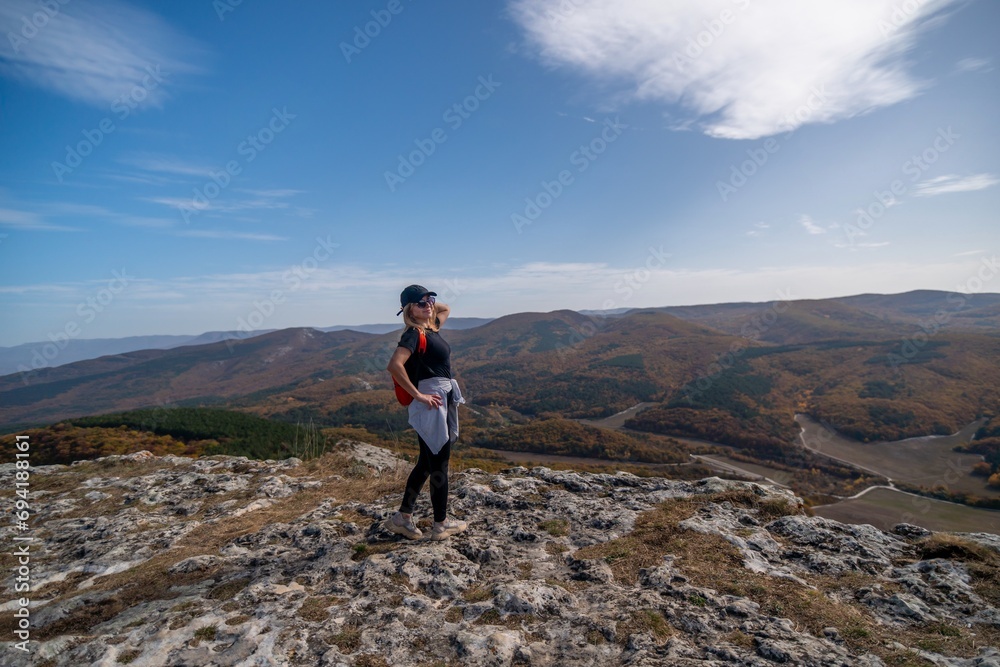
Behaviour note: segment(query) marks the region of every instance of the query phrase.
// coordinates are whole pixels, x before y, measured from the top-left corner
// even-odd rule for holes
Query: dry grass
[[[462,598],[468,602],[481,602],[492,599],[494,596],[494,592],[492,587],[481,585],[477,585],[465,589],[462,594]]]
[[[97,578],[88,593],[115,592],[109,598],[78,609],[45,627],[37,629],[33,636],[45,640],[68,634],[88,634],[90,629],[114,617],[126,609],[151,600],[170,600],[179,594],[169,589],[225,576],[226,572],[220,569],[186,574],[168,574],[167,570],[181,560],[200,555],[216,555],[222,546],[241,536],[258,532],[268,525],[304,514],[331,498],[347,498],[361,502],[372,502],[387,495],[401,492],[408,472],[401,470],[375,478],[332,478],[344,470],[347,458],[341,454],[329,453],[305,466],[287,471],[289,475],[305,475],[307,467],[324,482],[320,487],[301,491],[272,506],[221,521],[202,524],[180,539],[174,547],[127,571]],[[86,479],[109,471],[117,477],[140,476],[170,465],[155,460],[135,462],[96,462],[84,464],[62,474],[39,479],[52,491],[70,491]],[[77,595],[74,581],[54,585],[50,590],[54,603]],[[213,593],[220,600],[239,591],[217,586]],[[376,545],[374,552],[384,549]],[[246,587],[247,579],[238,589]]]
[[[205,596],[208,599],[223,601],[231,600],[237,594],[243,590],[250,582],[249,577],[241,577],[216,586]]]
[[[624,646],[630,635],[639,634],[648,634],[660,641],[664,641],[676,633],[675,629],[670,625],[660,611],[653,609],[639,609],[631,612],[626,620],[618,623],[617,641]]]
[[[313,596],[306,599],[298,609],[297,615],[305,621],[316,622],[321,622],[327,619],[329,615],[329,608],[335,605],[339,599],[333,596]]]
[[[513,613],[502,615],[497,609],[489,609],[482,613],[473,623],[475,625],[497,625],[506,627],[510,629],[523,629],[525,625],[533,623],[538,620],[533,614],[517,614]]]
[[[976,646],[1000,645],[1000,630],[984,626],[969,629],[946,624],[905,629],[887,627],[877,621],[863,605],[851,603],[856,589],[878,583],[890,595],[897,587],[880,579],[859,573],[838,577],[818,576],[807,577],[812,589],[791,581],[754,573],[744,568],[739,551],[723,538],[679,529],[679,522],[693,515],[701,504],[726,500],[742,506],[750,506],[770,516],[786,513],[791,508],[780,503],[770,503],[752,494],[738,491],[700,498],[696,497],[667,501],[657,509],[638,516],[632,533],[615,540],[582,548],[573,555],[580,559],[601,558],[608,562],[617,580],[633,584],[638,580],[640,570],[660,563],[665,555],[675,555],[677,564],[693,585],[749,599],[760,605],[761,613],[791,619],[805,631],[821,638],[824,627],[838,627],[846,644],[856,653],[875,653],[889,665],[927,665],[911,652],[886,648],[893,642],[966,658],[976,655]],[[1000,563],[995,553],[958,538],[936,535],[921,547],[925,557],[962,558],[978,583],[978,591],[985,597],[996,594]],[[707,604],[707,599],[697,596],[688,602],[694,605]],[[746,639],[732,637],[733,643],[745,647]],[[636,622],[634,616],[629,622],[632,628]]]
[[[351,624],[345,624],[339,631],[328,638],[327,643],[335,645],[344,653],[353,653],[360,647],[362,631],[357,625]]]
[[[941,533],[936,533],[916,544],[922,559],[944,558],[961,561],[968,569],[973,587],[979,595],[995,606],[1000,606],[1000,554],[975,542],[953,535]]]
[[[553,519],[539,522],[538,527],[550,535],[557,537],[565,536],[569,534],[569,521],[565,519]]]
[[[142,651],[137,649],[131,649],[126,651],[125,651],[118,655],[116,662],[122,664],[129,664],[141,655]]]
[[[373,654],[362,654],[355,659],[354,663],[355,667],[391,667],[384,657]]]

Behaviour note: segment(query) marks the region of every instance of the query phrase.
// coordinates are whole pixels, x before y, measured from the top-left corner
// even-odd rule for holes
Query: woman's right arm
[[[407,373],[404,365],[407,360],[412,354],[408,348],[399,345],[395,350],[387,366],[387,370],[401,387],[412,396],[415,400],[428,406],[429,409],[434,409],[440,406],[442,402],[441,396],[434,394],[429,395],[420,393],[410,380]]]

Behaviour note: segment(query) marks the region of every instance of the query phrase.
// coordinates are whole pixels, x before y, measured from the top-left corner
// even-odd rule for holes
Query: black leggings
[[[425,482],[430,478],[430,492],[435,522],[442,522],[446,520],[448,493],[448,468],[451,450],[451,442],[446,443],[438,454],[433,454],[423,440],[418,436],[420,451],[418,460],[408,478],[400,510],[403,514],[411,514],[417,499]]]

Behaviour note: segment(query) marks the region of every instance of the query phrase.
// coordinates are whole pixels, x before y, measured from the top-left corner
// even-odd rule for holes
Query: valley
[[[921,321],[948,306],[948,293],[923,291],[897,295],[862,295],[851,298],[634,310],[605,316],[599,329],[593,330],[593,316],[567,310],[506,315],[477,326],[446,331],[467,403],[462,426],[462,445],[489,457],[584,466],[617,465],[646,474],[661,469],[677,476],[718,474],[783,483],[815,507],[827,506],[879,485],[987,509],[1000,507],[1000,388],[994,379],[1000,356],[999,295],[978,295],[974,304],[934,333],[906,363],[892,364],[903,343],[921,333]],[[197,439],[182,430],[157,430],[160,417],[181,409],[222,409],[343,437],[410,447],[406,414],[395,401],[384,367],[400,334],[299,328],[166,350],[137,350],[0,378],[0,429],[7,433],[74,423],[42,439],[66,452],[121,453],[128,446],[126,437],[95,429],[116,429],[115,418],[99,424],[79,422],[84,417],[141,409],[153,411],[128,427],[171,440],[155,445],[169,451],[238,453],[240,439],[203,429]],[[300,449],[293,438],[252,445],[272,457]],[[885,495],[872,492],[848,502],[869,504]],[[978,433],[962,453],[951,449]]]

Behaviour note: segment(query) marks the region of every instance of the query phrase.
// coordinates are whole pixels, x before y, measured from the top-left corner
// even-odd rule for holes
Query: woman
[[[400,308],[406,328],[386,368],[399,385],[414,398],[409,407],[409,423],[417,432],[420,451],[418,460],[410,474],[399,510],[385,523],[389,531],[417,540],[422,534],[412,520],[413,508],[425,482],[430,478],[430,493],[434,516],[431,539],[441,540],[465,530],[468,523],[447,518],[448,466],[452,446],[459,435],[457,412],[459,404],[464,402],[457,383],[452,377],[450,362],[450,347],[438,332],[450,313],[449,306],[435,301],[436,294],[419,285],[409,285],[400,295]],[[427,345],[423,353],[418,351],[420,331],[424,333]]]

